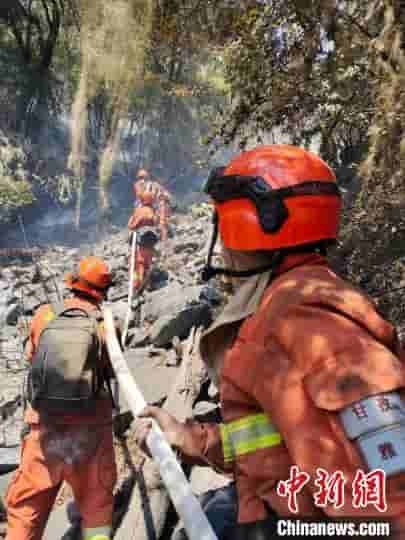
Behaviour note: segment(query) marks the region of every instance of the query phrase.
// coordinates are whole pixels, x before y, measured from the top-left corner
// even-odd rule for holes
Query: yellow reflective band
[[[239,456],[251,453],[257,450],[271,447],[282,443],[282,436],[277,432],[266,414],[259,414],[257,415],[251,415],[235,421],[225,424],[221,424],[220,428],[225,462],[232,462]]]
[[[51,308],[50,308],[46,314],[44,316],[43,321],[47,323],[51,321],[55,318],[55,315]]]
[[[110,540],[111,538],[111,534],[112,528],[109,526],[102,526],[104,527],[91,528],[87,528],[83,530],[83,540]]]
[[[228,429],[226,424],[220,424],[220,430],[222,442],[224,458],[225,462],[230,462],[234,460],[234,454],[231,442],[229,435]]]

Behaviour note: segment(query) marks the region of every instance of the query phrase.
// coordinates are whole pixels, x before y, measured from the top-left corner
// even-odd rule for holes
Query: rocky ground
[[[199,272],[204,263],[210,228],[210,211],[201,204],[188,215],[173,216],[171,223],[171,234],[155,264],[148,288],[142,295],[142,302],[136,310],[130,324],[125,356],[148,403],[162,405],[171,391],[179,374],[192,329],[208,327],[224,298],[218,286],[203,284],[199,279]],[[30,251],[11,250],[1,253],[0,294],[0,474],[5,473],[18,462],[23,405],[23,383],[27,367],[22,355],[30,320],[37,307],[44,302],[56,302],[69,292],[63,288],[63,274],[72,270],[83,255],[94,254],[103,257],[114,273],[115,285],[110,290],[108,299],[116,316],[125,320],[128,289],[128,239],[126,231],[117,231],[95,246],[89,245],[73,248],[56,245],[48,249],[37,250],[32,258]],[[131,428],[116,441],[117,457],[120,474],[117,490],[122,498],[122,487],[128,484],[132,468],[142,457],[133,440],[133,432]],[[193,413],[204,414],[216,408],[217,395],[214,388],[195,404]],[[130,421],[125,402],[121,395],[121,421],[116,423],[117,435],[122,435]],[[67,525],[66,519],[53,519],[54,527],[48,538],[57,539],[61,523]],[[57,502],[63,507],[70,496],[69,489],[63,488]],[[129,448],[133,465],[128,464],[125,448]],[[4,495],[5,481],[7,477],[3,476],[3,486],[0,485],[0,495]],[[199,381],[199,391],[203,381]]]

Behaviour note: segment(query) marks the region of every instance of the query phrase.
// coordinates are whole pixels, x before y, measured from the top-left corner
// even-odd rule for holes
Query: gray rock
[[[128,331],[127,338],[126,347],[132,349],[146,346],[150,344],[150,339],[149,332],[142,328],[135,328]]]
[[[124,282],[124,283],[120,280],[118,279],[117,285],[114,286],[109,290],[108,295],[108,300],[111,302],[116,302],[120,300],[124,300],[127,299],[128,295],[128,283]]]
[[[4,306],[9,306],[12,304],[17,303],[18,297],[16,293],[14,284],[3,280],[0,284],[0,297],[1,295],[0,304],[0,310],[4,308]]]
[[[4,472],[0,473],[0,500],[5,497],[5,494],[12,479],[13,479],[14,473],[14,472],[9,471],[11,472]],[[16,465],[18,464],[14,464],[14,468]]]
[[[19,446],[12,446],[10,447],[0,447],[0,475],[5,474],[18,467],[20,460],[20,455],[21,451]]]
[[[199,286],[183,287],[176,282],[161,290],[159,290],[147,295],[145,303],[142,309],[142,321],[153,322],[165,315],[172,316],[183,310],[192,303],[199,301],[203,287]]]
[[[180,311],[160,317],[152,326],[150,330],[150,338],[152,343],[158,347],[166,347],[170,345],[174,337],[177,336],[181,339],[187,338],[190,332],[193,327],[203,326],[204,328],[208,327],[212,320],[212,311],[209,305],[203,302],[197,302],[186,307]]]
[[[118,272],[123,272],[126,276],[128,273],[128,259],[117,255],[114,255],[114,258],[107,261],[111,272],[117,277]]]
[[[5,321],[7,325],[16,325],[18,321],[19,316],[23,315],[23,310],[19,304],[11,304],[6,308]]]
[[[147,403],[152,404],[160,403],[168,394],[174,382],[178,369],[165,366],[161,357],[152,357],[148,348],[140,348],[135,351],[132,350],[126,351],[125,355],[129,369],[133,375],[135,380]],[[121,413],[130,410],[122,393],[121,391],[119,401]]]
[[[27,315],[33,314],[37,308],[41,305],[42,301],[35,295],[31,295],[29,296],[24,298],[23,304],[24,310],[24,314]]]
[[[167,353],[166,360],[166,365],[168,366],[172,366],[177,367],[179,364],[181,359],[178,356],[175,350],[174,349],[170,349]]]
[[[18,333],[16,326],[6,325],[4,325],[1,330],[0,335],[0,342],[4,341],[7,342],[17,337]],[[3,353],[3,348],[2,351]]]
[[[156,291],[163,288],[167,285],[169,278],[169,274],[167,271],[160,268],[153,268],[150,275],[150,281],[149,279],[148,289],[152,291]]]
[[[127,302],[123,301],[119,301],[112,303],[111,306],[110,305],[113,314],[117,319],[121,321],[125,321],[126,316],[127,312],[127,306],[128,308]]]
[[[209,304],[213,306],[217,306],[223,303],[224,299],[224,297],[222,293],[212,285],[208,285],[204,287],[203,286],[200,296],[200,300],[208,302]]]
[[[15,288],[18,289],[25,286],[29,285],[31,283],[31,279],[28,277],[23,277],[25,278],[20,278],[15,281],[14,284]]]
[[[50,514],[44,533],[43,540],[71,540],[78,537],[74,533],[75,528],[70,521],[69,509],[70,501],[60,506],[55,506]]]
[[[184,243],[180,243],[175,245],[173,249],[175,254],[176,253],[183,253],[185,252],[194,253],[201,248],[201,242],[199,242],[195,240],[191,240]]]
[[[46,293],[42,290],[36,290],[35,293],[23,299],[24,314],[29,315],[33,314],[40,305],[51,303],[57,303],[61,301],[57,293],[52,291],[53,292]]]

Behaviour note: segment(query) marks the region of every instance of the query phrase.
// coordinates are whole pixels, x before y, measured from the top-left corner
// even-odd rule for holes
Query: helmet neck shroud
[[[202,270],[201,277],[205,283],[217,275],[225,275],[229,277],[241,278],[245,278],[264,273],[270,271],[274,272],[281,264],[286,256],[292,254],[316,253],[316,252],[326,257],[328,248],[336,241],[332,240],[324,240],[314,243],[305,244],[298,246],[268,251],[270,260],[269,264],[249,270],[238,271],[220,267],[216,267],[212,265],[212,260],[214,248],[218,237],[218,217],[216,212],[214,212],[213,221],[214,227],[206,263]]]

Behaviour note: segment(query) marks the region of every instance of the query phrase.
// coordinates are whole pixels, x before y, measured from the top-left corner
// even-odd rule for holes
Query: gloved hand
[[[135,431],[135,438],[139,446],[146,454],[150,455],[146,445],[146,440],[152,426],[151,418],[153,418],[159,425],[167,441],[172,447],[181,451],[182,453],[185,449],[186,435],[187,430],[186,425],[178,421],[166,411],[158,407],[151,406],[147,406],[138,417],[140,419],[136,422]]]

